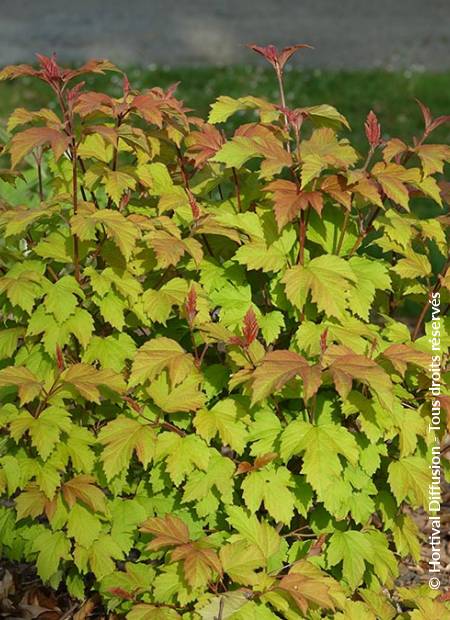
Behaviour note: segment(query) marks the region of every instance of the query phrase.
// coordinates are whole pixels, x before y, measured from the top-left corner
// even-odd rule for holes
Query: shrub
[[[2,438],[0,484],[5,497],[0,512],[1,545],[7,558],[35,563],[40,577],[56,589],[62,580],[73,597],[83,598],[86,587],[99,590],[109,608],[138,619],[268,620],[272,618],[394,618],[401,609],[404,618],[447,617],[448,609],[427,586],[409,589],[396,587],[400,558],[420,559],[420,534],[409,509],[428,505],[429,450],[436,438],[428,429],[432,403],[428,389],[431,354],[430,323],[424,329],[429,295],[449,303],[447,186],[441,179],[450,147],[426,143],[433,129],[449,117],[432,118],[430,110],[420,103],[426,129],[411,145],[394,138],[383,139],[378,119],[371,111],[366,122],[368,153],[360,154],[338,133],[349,128],[346,119],[329,104],[288,110],[283,99],[283,67],[298,45],[282,51],[252,46],[274,66],[280,89],[281,106],[250,96],[234,99],[223,95],[212,105],[208,123],[194,116],[174,97],[175,88],[135,91],[124,76],[122,98],[84,91],[80,75],[115,70],[107,61],[92,61],[77,70],[62,69],[53,58],[39,57],[39,69],[23,65],[3,69],[0,79],[32,76],[46,82],[55,94],[56,108],[34,111],[18,108],[8,121],[10,168],[1,172],[0,259]],[[243,120],[232,136],[225,135],[226,120],[237,113]],[[448,319],[441,318],[442,347],[449,342]]]

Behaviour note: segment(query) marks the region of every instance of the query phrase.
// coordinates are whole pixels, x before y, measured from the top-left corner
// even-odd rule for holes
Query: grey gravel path
[[[379,66],[394,68],[412,67],[439,70],[450,68],[450,0],[160,0],[0,0],[0,64],[30,60],[36,51],[47,53],[55,49],[63,60],[78,60],[90,57],[107,57],[120,64],[194,65],[248,62],[251,57],[242,45],[247,42],[289,44],[306,41],[317,48],[303,54],[305,66],[328,68],[361,68]]]

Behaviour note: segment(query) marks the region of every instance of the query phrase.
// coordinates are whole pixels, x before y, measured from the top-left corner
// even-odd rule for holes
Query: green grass
[[[315,70],[301,71],[294,70],[286,72],[285,78],[288,103],[291,108],[323,103],[332,104],[347,117],[353,129],[356,146],[365,147],[363,124],[368,112],[372,107],[380,119],[385,137],[392,135],[407,139],[420,134],[423,127],[421,115],[414,98],[418,98],[430,107],[434,115],[450,114],[450,72],[438,74],[411,72],[397,73],[380,70],[335,72]],[[240,67],[212,68],[144,69],[132,68],[127,72],[133,87],[140,88],[158,85],[165,87],[180,80],[178,95],[199,114],[205,116],[211,103],[222,93],[234,97],[251,94],[277,101],[278,97],[275,79],[271,71],[255,67]],[[27,78],[13,82],[0,82],[0,124],[4,124],[9,113],[15,108],[21,106],[35,109],[48,104],[50,94],[48,88],[36,80]],[[113,95],[119,95],[121,90],[121,76],[113,74],[88,79],[87,86],[98,90],[103,89]],[[450,143],[450,124],[436,131],[434,140]]]

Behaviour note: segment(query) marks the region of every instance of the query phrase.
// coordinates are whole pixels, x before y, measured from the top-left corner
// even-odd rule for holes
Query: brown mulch
[[[107,614],[101,604],[98,595],[94,595],[81,602],[72,600],[63,587],[55,591],[43,585],[37,576],[34,567],[28,564],[4,562],[0,562],[0,618],[11,620],[119,620],[118,616],[112,613]]]

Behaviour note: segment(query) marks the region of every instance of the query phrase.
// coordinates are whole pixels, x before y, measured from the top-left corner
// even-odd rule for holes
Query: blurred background
[[[0,0],[0,65],[33,61],[35,52],[47,54],[55,51],[60,62],[75,64],[92,57],[106,57],[126,70],[134,87],[162,85],[181,80],[179,93],[189,106],[204,114],[212,100],[220,94],[235,96],[250,94],[276,98],[276,83],[260,58],[245,48],[245,43],[287,45],[307,42],[316,48],[298,53],[286,78],[289,104],[293,107],[327,102],[334,105],[349,118],[358,133],[370,107],[380,115],[385,133],[394,132],[405,137],[420,130],[422,121],[413,97],[420,97],[437,114],[450,113],[450,0],[75,0]],[[47,90],[30,81],[0,84],[0,123],[18,104],[40,105],[46,102]],[[109,76],[97,85],[118,92],[121,79]]]
[[[35,51],[46,53],[56,50],[63,60],[82,60],[94,56],[109,56],[112,61],[122,64],[160,64],[169,66],[206,64],[221,65],[248,62],[249,58],[243,44],[249,42],[287,44],[307,42],[316,46],[316,52],[306,55],[302,64],[307,67],[347,69],[382,67],[439,70],[450,68],[450,2],[446,0],[192,0],[101,0],[77,0],[73,2],[61,0],[1,0],[0,62],[4,64],[29,60]]]

